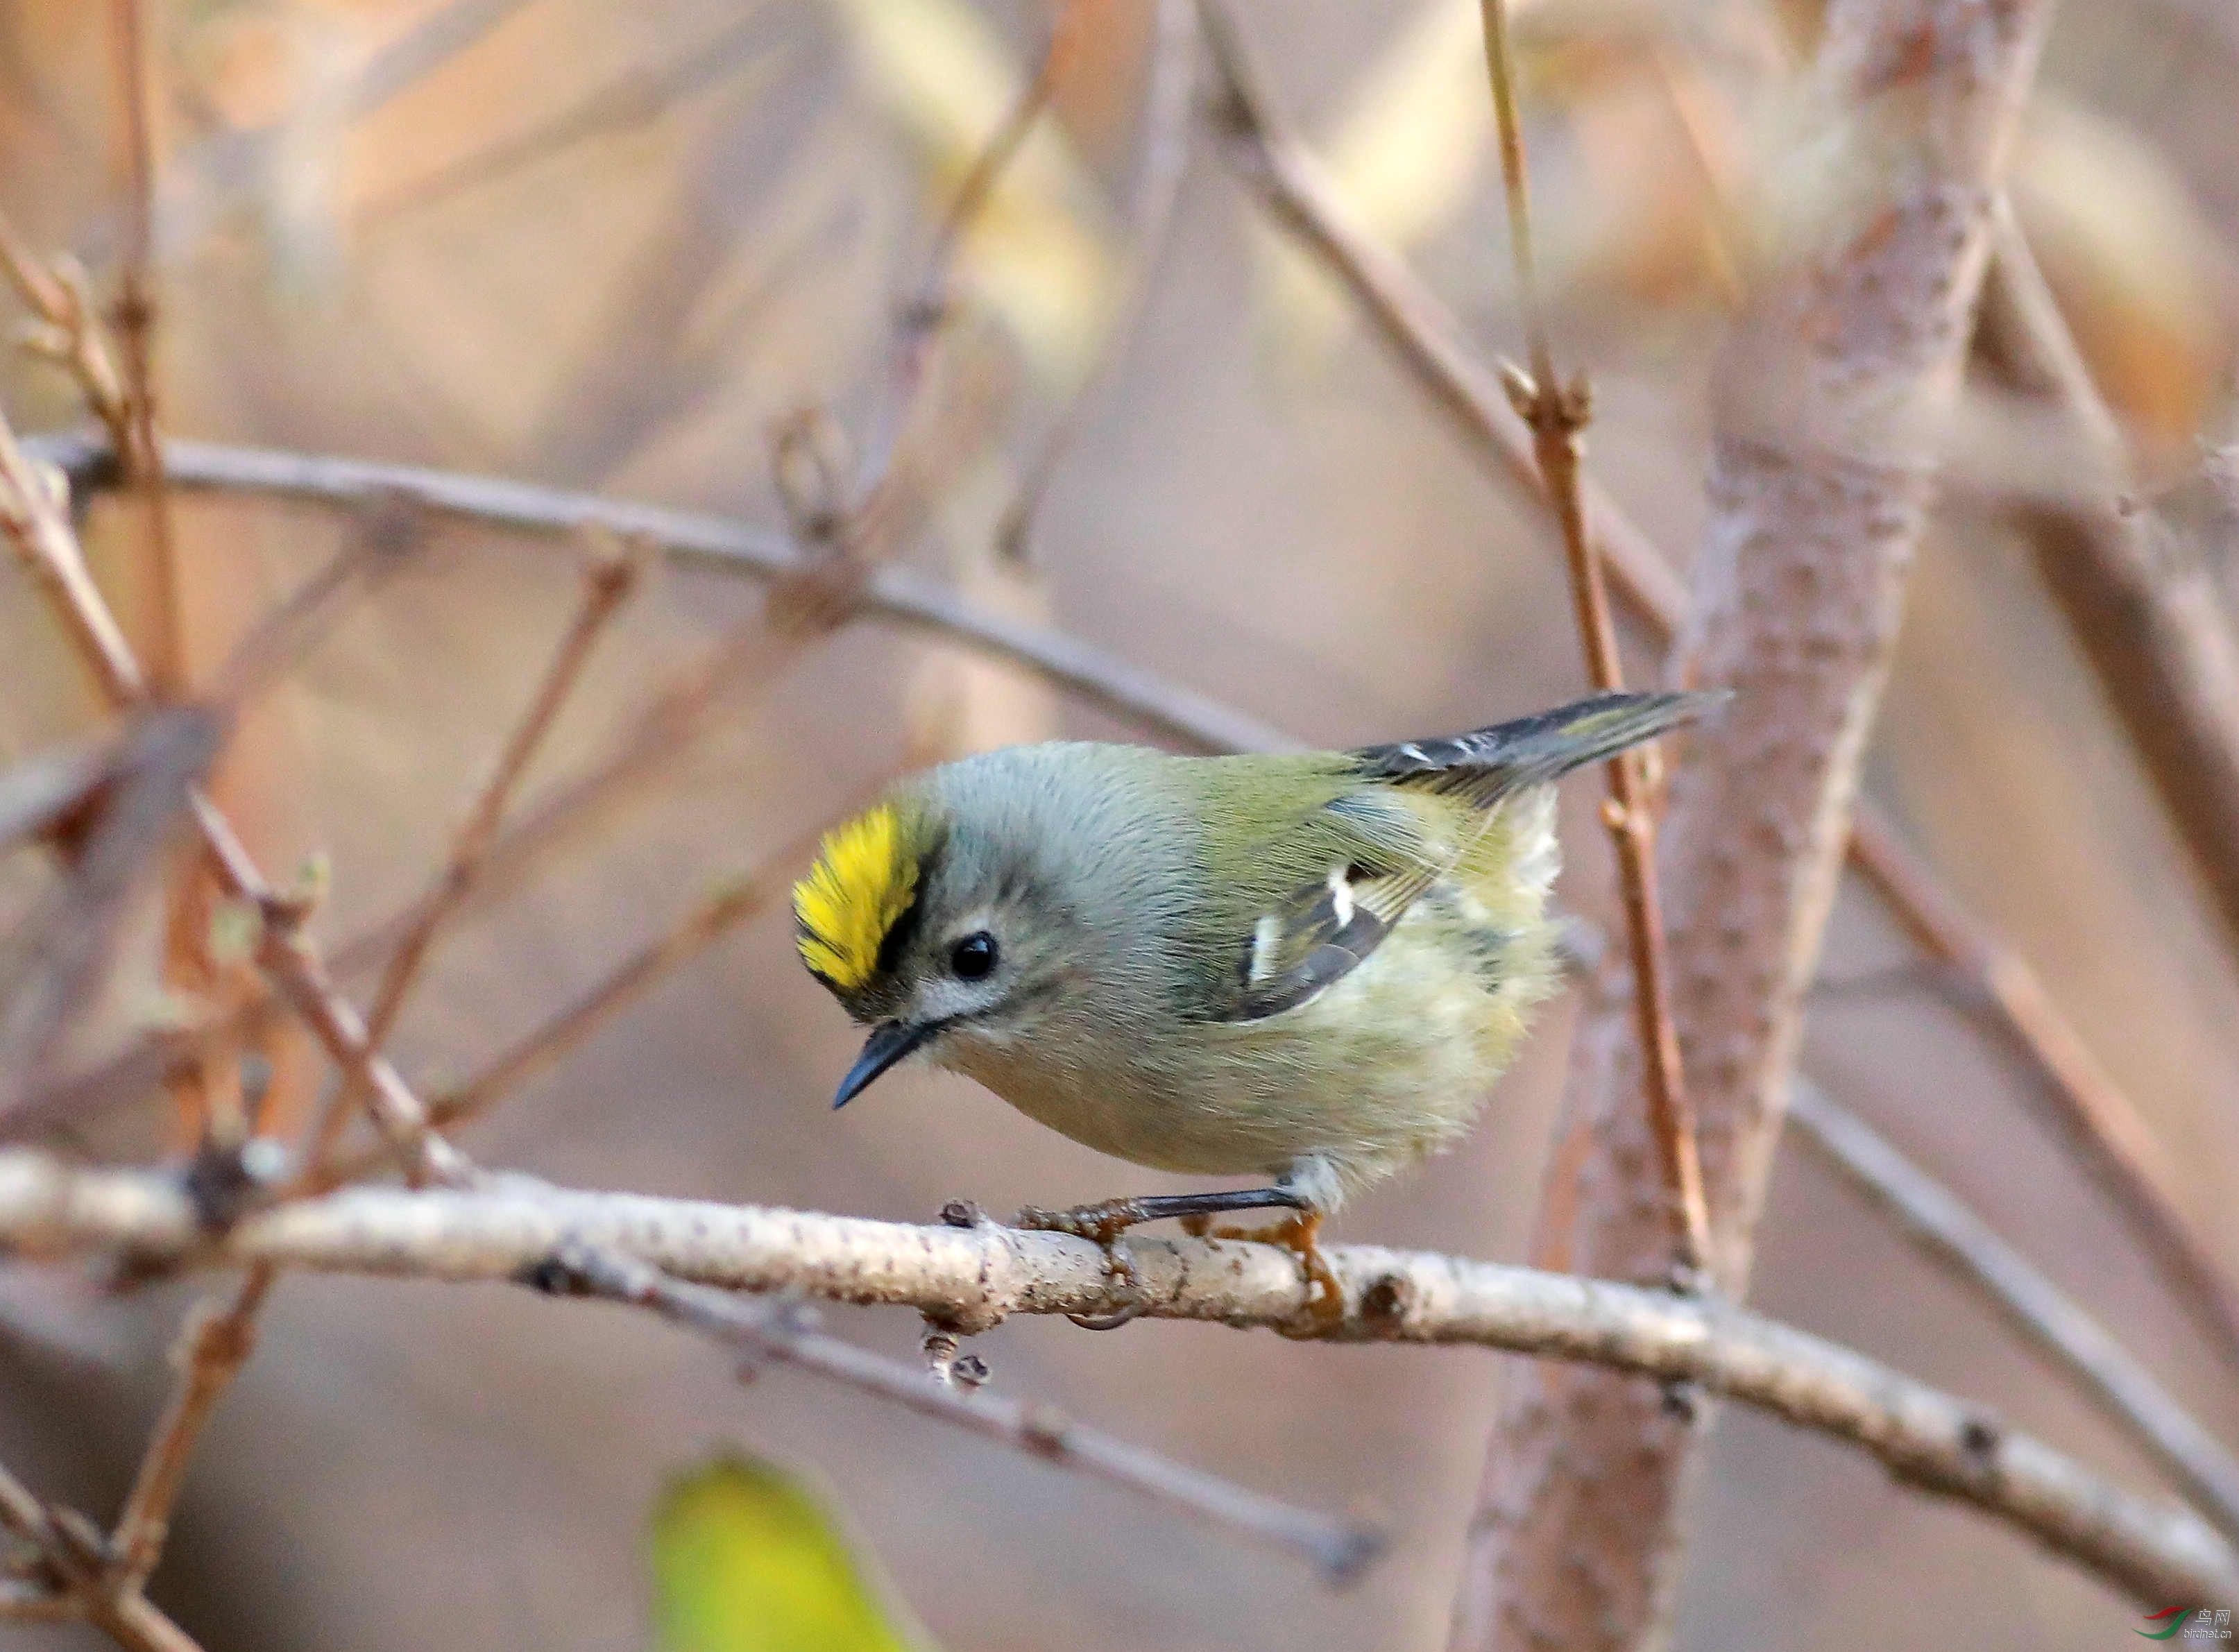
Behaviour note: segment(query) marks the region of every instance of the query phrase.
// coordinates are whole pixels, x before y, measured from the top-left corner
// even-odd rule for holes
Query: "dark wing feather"
[[[1554,780],[1576,767],[1607,758],[1704,713],[1724,698],[1718,694],[1680,693],[1604,693],[1563,707],[1452,737],[1364,748],[1354,754],[1366,777],[1462,797],[1478,808],[1488,808],[1510,794]]]

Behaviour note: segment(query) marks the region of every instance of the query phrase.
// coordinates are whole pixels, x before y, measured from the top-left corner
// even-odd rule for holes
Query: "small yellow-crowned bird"
[[[913,1053],[973,1078],[1032,1118],[1100,1151],[1161,1171],[1271,1178],[1270,1186],[1126,1199],[1023,1218],[1103,1241],[1136,1221],[1277,1206],[1298,1212],[1292,1236],[1317,1271],[1313,1231],[1350,1194],[1448,1144],[1468,1128],[1558,973],[1547,899],[1558,866],[1551,781],[1694,717],[1712,696],[1614,693],[1452,738],[1302,754],[1181,757],[1122,745],[1058,742],[998,750],[919,773],[824,839],[819,860],[794,892],[800,956],[870,1036],[836,1093],[840,1106]]]

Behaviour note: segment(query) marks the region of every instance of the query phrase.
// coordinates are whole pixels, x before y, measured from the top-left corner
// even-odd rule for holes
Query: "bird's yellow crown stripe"
[[[793,890],[799,952],[809,970],[843,991],[859,991],[874,975],[883,941],[914,902],[920,867],[899,809],[890,802],[880,804],[824,835],[818,861]]]

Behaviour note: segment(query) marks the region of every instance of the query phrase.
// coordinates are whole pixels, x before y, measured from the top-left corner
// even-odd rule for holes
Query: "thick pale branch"
[[[537,1280],[569,1245],[609,1251],[694,1283],[911,1306],[967,1328],[985,1328],[1008,1313],[1111,1313],[1131,1299],[1092,1243],[994,1226],[919,1227],[821,1214],[555,1189],[526,1180],[492,1181],[476,1191],[356,1189],[262,1212],[213,1238],[185,1191],[158,1174],[70,1170],[35,1153],[0,1153],[0,1242],[31,1256],[96,1251],[157,1261],[246,1264],[456,1280]],[[1980,1507],[2143,1602],[2239,1597],[2239,1554],[2190,1513],[2122,1493],[2041,1442],[2007,1430],[1995,1416],[1818,1338],[1739,1310],[1601,1281],[1375,1247],[1336,1247],[1326,1253],[1343,1289],[1343,1317],[1323,1333],[1339,1340],[1478,1344],[1686,1382],[1861,1446],[1910,1485]],[[1295,1257],[1274,1247],[1237,1242],[1133,1239],[1127,1248],[1152,1314],[1311,1334],[1319,1329]]]

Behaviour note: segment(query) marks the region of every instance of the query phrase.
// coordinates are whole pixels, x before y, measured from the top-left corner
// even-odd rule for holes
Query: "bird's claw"
[[[1146,1313],[1149,1305],[1131,1259],[1126,1253],[1121,1237],[1128,1228],[1152,1218],[1151,1214],[1136,1199],[1120,1198],[1055,1211],[1029,1205],[1020,1210],[1013,1225],[1024,1230],[1057,1232],[1086,1239],[1103,1249],[1106,1277],[1122,1294],[1122,1306],[1108,1315],[1067,1315],[1075,1325],[1092,1330],[1113,1330]]]

